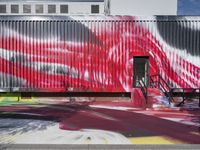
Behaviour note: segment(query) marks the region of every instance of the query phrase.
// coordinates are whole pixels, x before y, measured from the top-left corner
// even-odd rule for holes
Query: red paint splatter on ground
[[[0,107],[0,112],[15,112],[19,113],[30,114],[30,118],[34,114],[44,116],[48,116],[56,119],[59,123],[60,129],[65,130],[95,129],[105,130],[117,132],[122,134],[126,136],[133,135],[138,132],[140,137],[149,136],[164,136],[172,138],[181,141],[185,143],[196,143],[200,144],[200,138],[198,126],[192,125],[188,125],[181,122],[176,122],[164,119],[162,117],[168,117],[172,119],[177,118],[184,120],[185,119],[191,123],[195,123],[194,121],[199,119],[200,114],[200,110],[194,110],[196,111],[188,110],[175,110],[171,109],[165,110],[147,110],[140,108],[140,109],[133,107],[132,102],[120,102],[122,103],[108,101],[96,102],[74,102],[73,104],[68,102],[62,102],[55,104],[51,104],[39,105],[39,107],[33,106],[35,105],[29,106],[25,105],[15,106]],[[198,134],[193,134],[195,132]]]

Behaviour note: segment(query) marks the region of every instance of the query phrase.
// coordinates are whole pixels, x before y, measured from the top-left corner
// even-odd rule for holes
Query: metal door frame
[[[133,70],[134,68],[133,72],[134,70],[133,75],[133,87],[137,87],[136,88],[139,86],[136,86],[135,75],[136,70],[135,67],[135,58],[144,58],[148,60],[147,63],[147,85],[146,86],[150,85],[149,84],[149,63],[150,65],[149,60],[149,56],[133,56]]]

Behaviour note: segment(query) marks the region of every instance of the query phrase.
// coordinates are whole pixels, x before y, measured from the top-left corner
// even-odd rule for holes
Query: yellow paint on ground
[[[22,99],[20,95],[3,94],[2,94],[0,96],[0,105],[2,104],[6,105],[9,104],[7,105],[18,104],[33,104],[38,103],[38,99],[37,99],[33,97],[29,98],[30,97],[25,98],[23,97]]]
[[[18,101],[18,97],[14,97],[4,96],[0,96],[0,102],[7,101],[13,102],[14,100],[14,102],[17,101]]]
[[[175,139],[168,138],[163,136],[149,136],[147,137],[132,137],[128,139],[132,142],[130,143],[137,144],[179,144],[184,143]]]
[[[20,101],[22,102],[26,102],[35,103],[39,101],[33,97],[29,98],[23,98],[23,100],[20,96]]]

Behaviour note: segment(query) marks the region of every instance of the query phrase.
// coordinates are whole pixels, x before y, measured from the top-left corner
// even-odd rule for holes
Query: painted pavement
[[[200,109],[191,109],[169,108],[155,109],[151,108],[147,109],[133,107],[132,102],[126,98],[122,98],[122,102],[117,101],[121,98],[109,98],[113,101],[104,101],[104,98],[74,98],[76,101],[70,102],[68,98],[59,98],[59,102],[56,98],[23,99],[19,101],[17,98],[10,100],[7,96],[6,99],[1,98],[0,117],[0,143],[25,144],[178,144],[183,143],[200,144]],[[114,99],[119,99],[115,101]]]

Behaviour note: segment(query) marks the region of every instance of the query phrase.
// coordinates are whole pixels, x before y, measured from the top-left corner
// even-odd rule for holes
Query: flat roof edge
[[[101,21],[106,20],[113,21],[117,20],[124,21],[128,20],[145,21],[189,21],[187,20],[194,21],[200,21],[200,16],[116,16],[118,15],[113,16],[95,15],[69,15],[65,16],[61,15],[24,15],[0,15],[0,20],[11,20],[9,21],[15,20],[19,21],[28,20],[37,21],[56,20],[60,21],[65,20],[72,20],[87,21],[91,20],[92,21]]]

